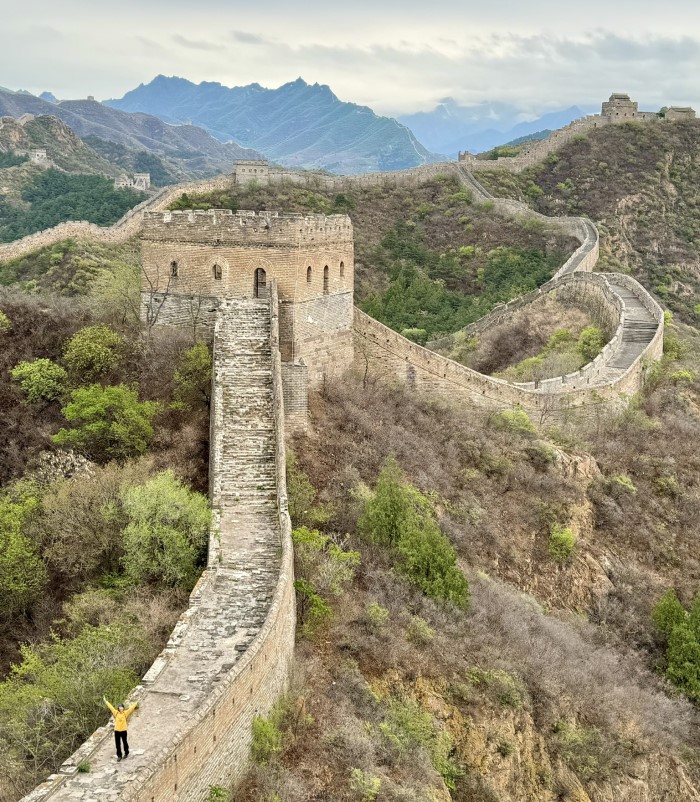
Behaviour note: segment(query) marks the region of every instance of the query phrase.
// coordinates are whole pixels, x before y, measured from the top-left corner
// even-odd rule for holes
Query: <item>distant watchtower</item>
[[[217,311],[227,298],[267,298],[272,279],[277,282],[279,302],[280,349],[283,363],[298,363],[301,359],[307,367],[310,387],[319,385],[326,376],[343,372],[351,364],[353,352],[354,249],[352,223],[347,215],[308,215],[245,211],[212,210],[198,211],[145,212],[142,235],[143,293],[144,315],[153,314],[154,301],[158,309],[157,324],[192,326],[195,312],[199,317],[194,326],[210,334]]]
[[[255,181],[263,185],[267,185],[269,178],[269,163],[265,160],[236,160],[234,164],[233,175],[235,184],[246,184]]]

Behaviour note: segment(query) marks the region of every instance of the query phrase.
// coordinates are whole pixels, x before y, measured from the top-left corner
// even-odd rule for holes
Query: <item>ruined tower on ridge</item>
[[[353,354],[353,315],[354,259],[352,223],[347,215],[306,215],[248,211],[213,210],[198,211],[145,212],[142,235],[142,314],[147,324],[186,326],[194,329],[199,336],[212,340],[216,315],[225,313],[227,299],[268,299],[274,281],[279,299],[279,340],[285,382],[294,380],[296,396],[305,395],[306,387],[318,387],[326,377],[340,374],[351,365]]]

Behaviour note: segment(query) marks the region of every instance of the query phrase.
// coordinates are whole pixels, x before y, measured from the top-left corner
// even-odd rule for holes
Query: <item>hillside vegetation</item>
[[[691,324],[700,321],[700,171],[700,121],[689,120],[652,124],[630,123],[608,126],[577,138],[544,162],[517,175],[503,169],[479,173],[479,178],[494,194],[515,197],[527,201],[544,214],[586,214],[598,224],[602,238],[602,257],[599,269],[633,273],[666,304]]]
[[[495,215],[489,204],[474,204],[470,193],[453,178],[430,180],[418,187],[377,187],[336,193],[300,188],[293,185],[237,187],[200,196],[183,195],[171,208],[219,208],[290,211],[312,213],[349,213],[354,227],[356,262],[355,300],[364,311],[389,326],[422,341],[441,333],[450,333],[486,314],[495,304],[535,288],[551,277],[578,244],[575,240],[548,234],[538,224],[519,224]]]
[[[699,336],[695,331],[671,327],[687,349],[682,360],[665,358],[644,396],[623,416],[601,413],[586,426],[539,430],[521,413],[488,414],[439,405],[403,389],[385,387],[372,376],[331,385],[313,399],[311,434],[294,440],[295,459],[289,470],[290,509],[295,530],[300,635],[295,682],[274,713],[254,726],[254,765],[235,802],[273,800],[458,800],[466,802],[632,802],[640,799],[695,800],[700,786],[700,714],[673,686],[688,694],[693,673],[678,660],[682,631],[688,660],[693,647],[692,606],[700,574],[696,545],[699,468],[693,444],[700,433]],[[404,561],[435,578],[449,576],[450,560],[422,558],[401,542],[415,527],[427,533],[432,518],[449,538],[470,585],[467,608],[444,598],[443,582],[421,587],[405,572]],[[385,537],[377,538],[371,523],[383,508]]]
[[[146,199],[146,194],[130,189],[115,189],[111,180],[98,175],[76,174],[62,172],[55,169],[41,169],[33,168],[25,174],[27,179],[19,195],[19,202],[15,204],[0,197],[0,241],[10,242],[36,232],[53,227],[62,222],[72,220],[84,220],[102,226],[109,226],[118,221],[127,211]],[[5,169],[11,172],[23,170],[23,166]]]
[[[127,695],[164,644],[202,567],[208,541],[210,515],[207,499],[208,407],[211,361],[207,346],[192,343],[188,334],[142,337],[135,314],[107,303],[33,296],[5,290],[0,296],[0,409],[3,433],[0,452],[0,801],[16,800],[58,766],[106,718],[101,695],[120,700]],[[137,287],[138,272],[131,270],[131,284]]]

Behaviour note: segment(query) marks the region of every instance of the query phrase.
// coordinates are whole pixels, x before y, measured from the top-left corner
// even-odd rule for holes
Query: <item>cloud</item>
[[[175,43],[190,49],[204,51],[220,51],[226,49],[223,45],[208,41],[189,39],[179,34],[175,34],[172,38]]]
[[[242,31],[232,31],[231,35],[234,40],[240,43],[254,45],[270,45],[274,42],[259,35]]]

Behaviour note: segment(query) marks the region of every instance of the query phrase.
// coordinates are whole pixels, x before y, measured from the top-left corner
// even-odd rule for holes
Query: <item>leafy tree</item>
[[[158,403],[149,401],[139,402],[136,389],[121,385],[104,387],[97,384],[71,391],[69,403],[63,407],[62,412],[67,421],[74,424],[75,428],[69,429],[63,428],[52,439],[59,445],[78,448],[99,459],[124,459],[144,454],[153,435],[152,420],[158,409]]]
[[[103,314],[116,318],[123,324],[130,323],[134,324],[138,323],[140,314],[140,273],[138,265],[122,259],[113,259],[97,276],[92,284],[91,295],[98,305]]]
[[[30,403],[48,402],[59,398],[65,390],[67,379],[67,374],[64,368],[49,359],[43,358],[31,362],[25,361],[21,362],[11,370],[11,376],[13,380],[19,382],[22,390]]]
[[[178,408],[191,409],[202,407],[209,409],[211,396],[212,358],[208,347],[203,343],[197,343],[183,354],[179,366],[174,373],[175,395],[174,406]]]
[[[129,522],[124,531],[124,566],[127,577],[135,584],[146,582],[190,586],[196,581],[199,562],[206,548],[211,520],[211,511],[206,497],[187,488],[177,479],[172,471],[165,471],[155,476],[143,485],[127,489],[121,497]]]
[[[654,622],[659,630],[665,637],[667,646],[665,656],[665,676],[689,698],[700,703],[700,594],[697,595],[689,611],[685,610],[673,590],[668,590],[653,608],[652,615]]]
[[[16,615],[25,611],[41,594],[47,581],[46,570],[32,542],[23,532],[23,527],[27,519],[37,505],[37,500],[28,487],[20,485],[15,487],[13,494],[0,494],[0,616],[10,620]]]
[[[121,359],[122,337],[109,326],[98,325],[86,327],[77,332],[68,342],[64,351],[63,360],[74,380],[80,382],[87,382],[96,380],[117,366]]]
[[[579,336],[577,344],[577,349],[583,358],[591,362],[600,352],[603,348],[605,344],[605,337],[603,331],[594,324],[585,328]]]
[[[397,559],[397,569],[427,595],[447,600],[459,606],[466,606],[469,598],[469,590],[467,580],[457,566],[457,555],[449,540],[441,533],[429,499],[406,481],[396,461],[391,457],[386,462],[378,478],[375,493],[366,503],[363,513],[358,523],[359,533],[373,542],[391,547]]]

